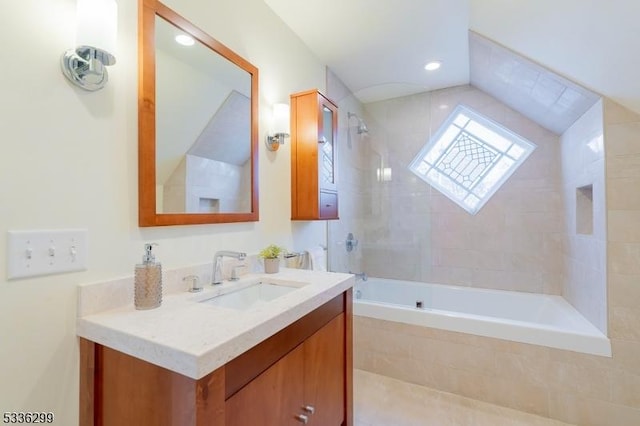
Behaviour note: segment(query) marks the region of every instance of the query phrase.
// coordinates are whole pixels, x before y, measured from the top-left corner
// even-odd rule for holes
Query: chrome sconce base
[[[108,81],[108,73],[106,67],[115,64],[116,60],[113,55],[103,50],[94,48],[90,46],[79,46],[78,48],[68,50],[61,56],[61,66],[63,74],[74,84],[87,91],[96,91],[104,87]]]
[[[280,145],[283,145],[286,137],[290,135],[283,133],[276,133],[275,135],[271,136],[267,136],[265,140],[265,143],[269,151],[276,151],[279,149]]]

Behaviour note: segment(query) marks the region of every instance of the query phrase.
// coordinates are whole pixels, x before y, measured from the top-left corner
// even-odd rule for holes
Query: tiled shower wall
[[[561,145],[563,201],[565,214],[564,268],[562,294],[571,304],[603,332],[607,334],[606,253],[605,166],[605,160],[603,134],[603,103],[599,101],[570,127],[561,137]]]
[[[606,99],[604,103],[604,139],[606,170],[606,197],[608,321],[613,356],[609,358],[549,348],[360,317],[354,319],[354,367],[443,390],[550,417],[574,424],[589,426],[634,426],[640,424],[640,116]]]
[[[561,197],[560,148],[558,137],[481,91],[470,86],[459,86],[365,105],[371,131],[371,168],[368,176],[377,177],[376,169],[391,169],[391,180],[371,179],[371,200],[363,208],[361,220],[364,224],[362,252],[364,270],[372,276],[531,292],[560,294],[561,290],[562,262],[562,236],[564,220]],[[467,105],[533,142],[538,147],[476,215],[471,215],[410,172],[407,166],[458,103]]]
[[[327,97],[338,105],[337,177],[339,182],[339,210],[340,220],[334,221],[328,221],[328,258],[330,270],[345,272],[362,272],[362,249],[364,230],[362,218],[364,207],[370,197],[368,188],[371,184],[369,174],[370,170],[369,161],[371,154],[371,147],[369,135],[357,133],[357,122],[355,118],[349,119],[348,112],[356,113],[359,117],[364,117],[361,104],[350,91],[333,72],[327,69]],[[347,251],[345,242],[350,232],[358,242],[358,246],[351,251]]]
[[[463,86],[369,104],[363,107],[339,80],[331,74],[329,88],[340,106],[339,169],[341,186],[340,207],[341,220],[329,224],[332,270],[365,272],[372,276],[562,295],[603,332],[607,333],[606,286],[606,230],[603,131],[603,105],[600,101],[559,138],[472,86]],[[532,141],[538,146],[533,153],[477,215],[472,216],[408,171],[407,165],[458,103],[467,104]],[[370,130],[369,135],[358,135],[355,129],[357,122],[346,117],[349,110],[364,117]],[[349,254],[345,249],[344,241],[349,231],[359,240],[359,247]]]

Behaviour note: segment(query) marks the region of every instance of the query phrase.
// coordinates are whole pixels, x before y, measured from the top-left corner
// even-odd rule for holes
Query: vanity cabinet
[[[304,352],[300,345],[226,401],[226,426],[242,426],[262,423],[266,425],[292,425],[299,424],[294,415],[302,415],[302,404]]]
[[[345,343],[342,337],[345,326],[345,315],[341,314],[307,340],[303,345],[304,353],[304,405],[305,411],[314,410],[309,416],[309,424],[320,426],[327,425],[340,425],[345,417],[345,388],[344,384],[345,380]]]
[[[291,145],[292,219],[297,220],[311,220],[338,219],[337,164],[337,106],[317,90],[312,90],[291,95]]]
[[[321,306],[204,377],[196,380],[85,339],[80,339],[80,426],[118,426],[125,425],[148,426],[245,426],[253,424],[268,426],[297,425],[304,424],[322,426],[353,426],[352,399],[352,291],[348,290]]]
[[[226,401],[226,426],[244,426],[257,423],[257,419],[267,425],[295,425],[303,424],[323,426],[341,425],[344,419],[344,374],[345,370],[344,347],[344,314],[341,314],[325,326]]]

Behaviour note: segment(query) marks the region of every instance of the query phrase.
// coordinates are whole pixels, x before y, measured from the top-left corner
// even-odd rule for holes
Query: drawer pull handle
[[[323,144],[327,142],[327,141],[326,137],[322,136],[318,141],[318,143]]]
[[[299,421],[304,424],[307,424],[308,422],[308,416],[307,416],[303,414],[298,414],[298,415],[294,417]]]
[[[325,207],[330,207],[333,205],[329,204],[325,204]]]
[[[310,414],[314,414],[315,410],[315,408],[314,407],[310,405],[306,405],[303,409],[308,413]]]

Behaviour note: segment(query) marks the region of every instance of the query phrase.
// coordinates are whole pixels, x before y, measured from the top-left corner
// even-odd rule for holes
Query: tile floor
[[[356,369],[354,373],[354,400],[355,426],[552,426],[567,426],[568,424],[554,420],[475,400],[439,391],[361,370]]]

